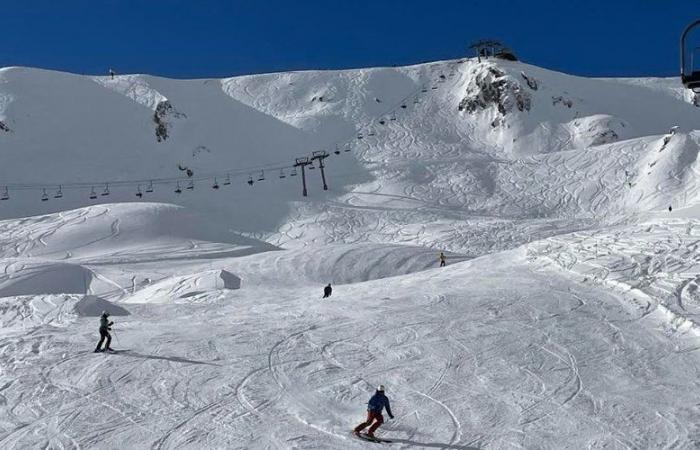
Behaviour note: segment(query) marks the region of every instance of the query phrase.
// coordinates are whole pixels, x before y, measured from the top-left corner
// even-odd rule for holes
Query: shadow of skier
[[[145,359],[162,360],[187,364],[207,365],[221,367],[219,364],[211,363],[210,362],[198,361],[180,357],[174,356],[167,356],[151,355],[143,354],[135,352],[128,350],[124,350],[113,354],[115,355],[124,356],[128,356]]]
[[[402,443],[421,448],[437,448],[441,449],[462,450],[479,450],[479,448],[467,445],[460,445],[441,443],[427,443],[415,441],[407,439],[400,439],[391,437],[390,440],[394,443]]]

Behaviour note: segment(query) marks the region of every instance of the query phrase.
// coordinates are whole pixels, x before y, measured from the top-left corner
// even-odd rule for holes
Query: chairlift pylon
[[[681,79],[682,83],[686,88],[691,90],[696,93],[700,93],[700,61],[696,59],[696,54],[700,59],[700,38],[696,44],[690,46],[690,52],[688,52],[688,44],[687,39],[692,30],[700,32],[700,19],[687,26],[682,33],[680,41],[680,63]],[[689,60],[685,59],[690,56]]]
[[[48,201],[49,199],[49,197],[47,193],[45,187],[42,191],[41,201]]]

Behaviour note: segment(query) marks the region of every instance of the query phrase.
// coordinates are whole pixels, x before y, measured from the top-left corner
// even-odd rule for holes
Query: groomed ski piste
[[[518,62],[466,59],[395,68],[297,72],[199,80],[173,80],[143,75],[92,77],[25,68],[0,68],[0,191],[7,185],[7,199],[0,203],[0,448],[303,449],[418,448],[434,449],[695,448],[700,445],[698,365],[700,361],[700,206],[699,187],[700,111],[675,79],[589,79],[562,74]],[[379,384],[385,384],[395,417],[376,432],[393,443],[368,443],[351,436],[351,429],[364,420],[367,401]],[[319,170],[305,170],[309,196],[302,197],[300,176],[284,165],[324,149],[328,190],[323,191]],[[94,353],[101,311],[112,312],[114,354]],[[333,296],[321,300],[323,285],[333,284]],[[447,255],[447,267],[439,268],[439,252]],[[194,171],[189,180],[178,166]]]

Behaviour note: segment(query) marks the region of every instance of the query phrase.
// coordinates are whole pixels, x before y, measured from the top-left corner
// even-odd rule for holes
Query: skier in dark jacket
[[[374,438],[374,432],[381,426],[384,421],[382,414],[382,411],[385,407],[389,417],[393,419],[393,415],[391,411],[389,399],[384,392],[384,386],[380,384],[375,393],[370,399],[368,403],[367,414],[367,420],[356,427],[354,430],[355,435],[359,436],[361,431],[370,425],[367,435],[371,438]]]
[[[111,341],[111,336],[109,332],[114,322],[108,320],[109,314],[104,310],[100,318],[100,328],[99,326],[100,339],[94,352],[110,351],[114,350],[110,348]],[[104,350],[101,349],[102,344],[106,338]]]
[[[324,293],[323,298],[327,298],[331,296],[332,294],[332,288],[330,282],[324,289]]]

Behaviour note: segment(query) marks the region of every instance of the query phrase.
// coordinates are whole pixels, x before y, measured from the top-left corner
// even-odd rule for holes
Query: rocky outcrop
[[[479,66],[467,88],[465,97],[460,102],[458,107],[459,111],[464,111],[468,113],[473,113],[491,108],[495,108],[502,117],[515,110],[522,112],[531,110],[531,95],[526,92],[519,82],[495,66],[489,66],[484,70],[484,66]]]
[[[167,100],[163,100],[157,104],[154,112],[153,119],[156,125],[155,130],[156,137],[158,142],[165,141],[169,136],[169,129],[171,125],[169,121],[170,118],[183,118],[186,116],[174,109],[171,103]]]

